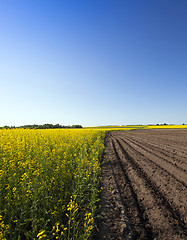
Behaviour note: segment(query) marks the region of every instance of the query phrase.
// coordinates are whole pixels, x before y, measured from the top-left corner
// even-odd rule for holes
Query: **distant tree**
[[[80,125],[75,125],[69,126],[71,125],[66,126],[58,124],[52,125],[54,124],[45,123],[47,124],[39,125],[35,124],[31,125],[25,125],[17,127],[13,126],[10,126],[12,127],[5,125],[7,126],[1,127],[0,126],[0,130],[2,128],[8,129],[17,128],[32,129],[53,129],[68,128],[82,128],[82,126]]]
[[[82,126],[80,125],[72,125],[71,128],[82,128]]]
[[[56,124],[52,127],[55,128],[62,128],[62,126],[58,124]]]

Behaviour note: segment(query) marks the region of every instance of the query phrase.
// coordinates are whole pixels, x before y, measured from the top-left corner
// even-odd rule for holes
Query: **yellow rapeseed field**
[[[187,128],[187,125],[149,125],[151,126],[147,126],[144,128],[151,129],[182,129]]]
[[[100,165],[99,160],[102,154],[104,147],[104,139],[106,131],[95,129],[70,129],[46,130],[12,129],[11,130],[1,129],[0,132],[0,239],[77,239],[88,239],[90,236],[94,227],[94,220],[96,209],[96,204],[98,197],[98,179],[100,175]]]

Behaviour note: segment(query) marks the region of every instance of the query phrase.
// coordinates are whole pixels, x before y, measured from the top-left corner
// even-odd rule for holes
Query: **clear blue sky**
[[[115,124],[121,125],[129,124],[172,123],[178,124],[187,123],[187,0],[84,0],[0,0],[0,126],[9,125],[15,125],[53,123],[58,123],[64,125],[80,124],[84,126],[93,126]]]

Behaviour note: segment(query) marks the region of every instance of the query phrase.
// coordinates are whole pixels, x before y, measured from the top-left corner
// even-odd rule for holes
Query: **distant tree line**
[[[11,129],[16,128],[32,129],[61,129],[65,128],[63,129],[74,128],[82,128],[82,126],[80,125],[75,125],[69,126],[71,125],[66,126],[58,124],[55,124],[55,125],[47,123],[48,124],[39,125],[35,124],[31,125],[25,125],[17,127],[13,126],[8,126],[0,127],[1,128]]]

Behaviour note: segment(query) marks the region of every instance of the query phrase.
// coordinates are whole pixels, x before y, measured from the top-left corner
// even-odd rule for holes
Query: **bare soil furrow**
[[[187,180],[186,175],[187,167],[186,163],[187,151],[187,130],[139,130],[135,131],[128,131],[112,132],[108,134],[105,143],[105,154],[102,165],[102,184],[103,190],[101,196],[101,212],[102,218],[99,225],[99,235],[96,239],[107,239],[158,240],[166,240],[170,239],[181,240],[187,239],[187,228],[186,224],[187,220]]]
[[[162,138],[159,131],[153,131],[151,132],[155,134],[149,134],[150,132],[149,130],[142,133],[140,131],[136,131],[139,133],[135,134],[137,133],[131,135],[131,133],[129,136],[137,138],[139,138],[140,141],[143,141],[142,140],[148,143],[151,143],[163,150],[167,152],[165,153],[169,153],[172,154],[172,153],[178,157],[183,157],[181,158],[187,160],[187,138],[185,137],[182,138],[182,140],[173,142],[168,138],[168,135],[164,135]],[[185,135],[187,131],[183,131],[185,130],[181,131],[181,134]],[[176,132],[174,132],[175,136],[176,138]],[[136,132],[135,130],[134,132]],[[185,162],[186,164],[186,161]]]
[[[185,225],[185,221],[187,221],[186,216],[186,212],[184,206],[187,196],[186,187],[184,190],[184,187],[180,185],[182,183],[176,181],[168,172],[163,170],[160,166],[150,159],[146,157],[134,147],[133,147],[127,142],[128,141],[123,139],[121,144],[117,137],[116,141],[117,140],[122,149],[123,153],[129,156],[131,160],[131,162],[134,158],[133,164],[138,166],[137,167],[137,172],[142,172],[147,181],[152,183],[153,184],[149,183],[150,186],[154,186],[155,191],[160,195],[161,199],[162,199],[166,202],[166,206],[170,209],[174,217],[178,218],[181,225]],[[168,182],[170,183],[168,186]]]
[[[112,143],[113,149],[115,153],[115,156],[120,166],[124,178],[126,183],[123,187],[121,191],[121,193],[123,197],[127,203],[127,206],[129,206],[127,211],[130,219],[134,234],[134,238],[137,239],[154,239],[152,231],[152,227],[145,213],[145,209],[143,205],[141,204],[140,206],[139,201],[136,192],[134,188],[131,180],[125,169],[124,162],[123,164],[121,160],[113,140]]]
[[[183,163],[185,162],[181,160],[175,156],[173,155],[175,154],[171,154],[168,152],[164,151],[159,147],[152,144],[145,142],[147,141],[138,140],[137,138],[133,138],[127,137],[127,139],[132,141],[143,148],[144,148],[144,150],[162,159],[168,163],[172,165],[178,169],[180,171],[187,173],[186,166],[187,168],[187,162]],[[142,147],[142,142],[143,144],[144,147]]]
[[[128,141],[136,147],[136,151],[137,151],[142,155],[148,158],[150,161],[167,174],[174,178],[177,181],[187,188],[187,179],[186,170],[184,169],[178,168],[177,166],[166,159],[162,157],[158,154],[146,148],[144,142],[143,142],[140,144],[133,140],[128,138],[126,138],[126,141]],[[152,160],[150,160],[150,159],[154,159],[154,161]],[[122,141],[124,141],[123,138]],[[152,158],[150,157],[153,156]]]
[[[182,151],[181,153],[180,148],[181,147],[179,143],[178,144],[170,145],[168,141],[166,140],[165,142],[157,137],[151,137],[146,134],[144,134],[140,135],[140,134],[135,135],[128,134],[129,137],[135,139],[136,139],[142,142],[142,141],[146,143],[155,147],[157,147],[157,151],[159,148],[159,152],[160,151],[167,156],[168,154],[173,158],[177,158],[178,161],[182,160],[181,161],[186,164],[187,164],[187,141],[185,141],[185,146]]]
[[[146,186],[150,188],[155,198],[158,202],[158,204],[160,204],[166,208],[171,214],[173,218],[177,220],[179,222],[179,226],[183,229],[186,227],[185,224],[185,223],[181,216],[180,212],[176,209],[174,209],[167,199],[165,195],[161,192],[157,184],[152,180],[151,179],[147,171],[146,173],[142,167],[140,167],[140,166],[129,153],[125,150],[123,146],[119,140],[117,140],[118,143],[123,153],[129,161],[134,169],[138,172],[136,173],[141,177],[139,178],[143,178],[146,184]]]
[[[177,147],[177,148],[180,154],[180,151],[183,155],[184,154],[185,159],[186,157],[186,146],[183,142],[179,141],[172,141],[168,139],[161,139],[158,137],[153,140],[155,141],[161,141],[163,145],[168,146],[166,147],[172,149]]]
[[[130,239],[128,240],[134,239],[134,237],[129,220],[127,216],[127,208],[121,194],[121,187],[120,189],[121,184],[124,184],[124,180],[123,176],[120,180],[120,175],[121,171],[119,163],[117,161],[113,161],[113,157],[114,153],[109,151],[112,147],[111,143],[111,139],[107,138],[105,142],[105,146],[106,146],[102,164],[102,174],[101,187],[105,190],[101,192],[101,210],[100,215],[101,213],[101,218],[98,222],[98,226],[100,230],[95,239],[98,240],[104,239],[108,240],[109,239],[113,240],[120,239]]]

